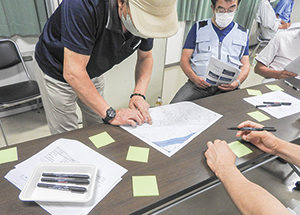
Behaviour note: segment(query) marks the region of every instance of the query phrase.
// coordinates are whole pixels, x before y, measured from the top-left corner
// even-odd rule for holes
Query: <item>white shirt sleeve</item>
[[[264,65],[268,67],[274,60],[278,52],[279,48],[279,43],[278,34],[276,34],[270,41],[266,47],[257,55],[255,59],[260,62],[264,64]]]

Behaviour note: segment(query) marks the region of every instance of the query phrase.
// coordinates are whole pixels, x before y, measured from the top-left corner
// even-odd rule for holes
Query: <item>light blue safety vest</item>
[[[234,22],[234,26],[232,30],[225,36],[222,42],[219,42],[219,38],[212,25],[211,19],[208,19],[197,22],[196,29],[196,44],[194,52],[191,59],[191,66],[194,72],[200,77],[204,77],[205,73],[211,57],[212,56],[237,68],[243,65],[240,61],[244,54],[247,45],[248,35],[248,30],[238,24]]]

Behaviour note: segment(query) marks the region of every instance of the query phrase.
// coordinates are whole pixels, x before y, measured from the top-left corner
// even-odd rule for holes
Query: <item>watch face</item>
[[[113,118],[116,116],[116,113],[114,109],[113,108],[109,108],[107,111],[107,116],[112,119]]]

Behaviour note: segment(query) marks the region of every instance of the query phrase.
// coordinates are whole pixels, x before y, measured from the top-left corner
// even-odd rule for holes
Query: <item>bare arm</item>
[[[277,70],[271,69],[262,63],[258,61],[257,62],[254,72],[266,78],[271,78],[280,79],[290,77],[295,77],[298,75],[294,73],[284,70],[279,71]]]
[[[242,70],[237,78],[237,80],[239,80],[241,84],[242,83],[244,82],[248,75],[250,70],[250,66],[249,57],[248,55],[244,55],[241,60],[242,65],[243,64],[240,69]],[[236,81],[235,81],[230,84],[223,84],[219,86],[220,89],[225,90],[227,91],[236,89],[239,85],[240,84]]]
[[[146,52],[139,50],[138,51],[138,57],[136,66],[135,77],[135,88],[133,92],[134,93],[138,93],[144,95],[146,94],[146,91],[151,77],[153,65],[153,58],[152,51],[148,51]],[[141,113],[143,117],[144,118],[142,119],[151,124],[152,120],[148,111],[150,106],[142,97],[138,96],[133,96],[130,101],[128,106],[132,109],[138,109]]]
[[[240,136],[245,140],[250,142],[266,153],[272,154],[280,157],[291,163],[296,165],[296,166],[300,167],[300,160],[299,156],[300,152],[300,146],[295,144],[290,143],[286,141],[280,139],[275,136],[271,133],[266,131],[239,131],[236,136]],[[261,128],[264,126],[263,125],[249,121],[247,121],[242,123],[237,127],[250,127]]]
[[[224,186],[227,192],[236,206],[242,214],[252,214],[256,215],[265,214],[276,214],[281,215],[286,214],[290,214],[286,208],[273,196],[261,187],[251,182],[243,176],[234,164],[235,156],[225,141],[215,140],[214,143],[210,142],[207,143],[208,149],[205,153],[207,160],[207,164],[220,180]]]
[[[94,111],[98,114],[103,118],[106,116],[106,110],[110,107],[100,94],[98,92],[93,83],[90,79],[88,74],[86,70],[87,63],[89,62],[90,56],[88,56],[76,53],[64,47],[64,63],[63,74],[64,78],[70,85],[74,90],[80,99]],[[133,126],[137,123],[142,124],[142,115],[136,110],[125,109],[121,109],[116,111],[116,117],[109,122],[114,125],[119,125],[130,124]]]
[[[181,55],[180,65],[182,69],[185,74],[197,87],[202,88],[206,88],[210,86],[210,84],[205,81],[202,77],[197,76],[193,70],[192,69],[190,63],[191,58],[194,51],[193,49],[183,49],[182,56]]]

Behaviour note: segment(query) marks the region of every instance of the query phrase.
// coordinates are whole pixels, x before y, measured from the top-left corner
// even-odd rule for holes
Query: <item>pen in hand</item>
[[[265,131],[263,130],[271,132],[276,132],[276,131],[275,127],[264,127],[260,128],[246,127],[239,128],[237,127],[231,127],[227,129],[232,130],[247,131]]]

